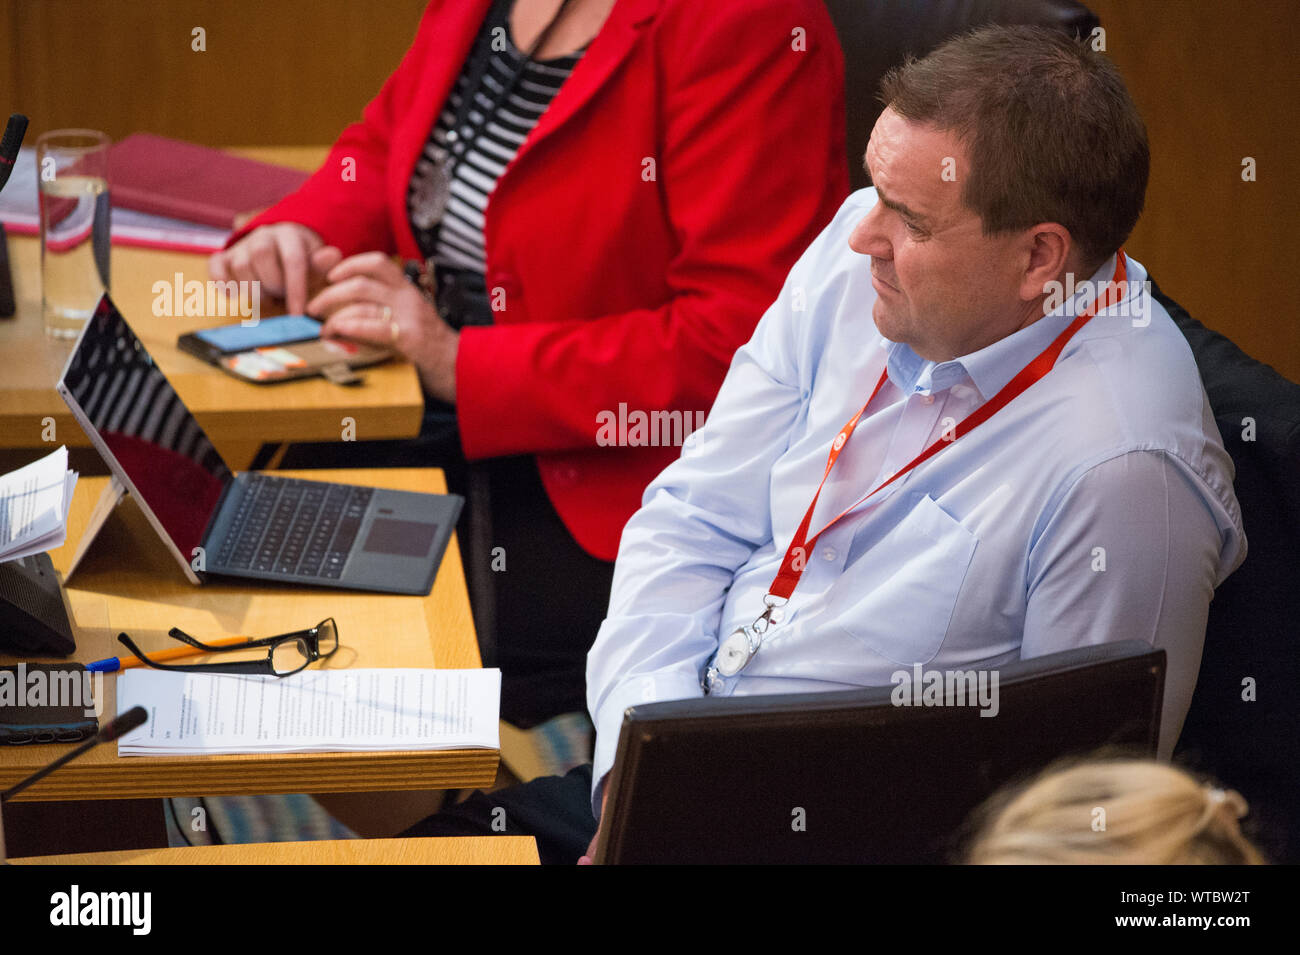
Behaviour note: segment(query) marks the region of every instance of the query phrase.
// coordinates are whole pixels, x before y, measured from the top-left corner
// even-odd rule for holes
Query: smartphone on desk
[[[320,335],[322,323],[306,315],[285,315],[261,320],[253,325],[236,324],[201,330],[181,336],[177,345],[183,350],[242,380],[258,384],[269,384],[320,375],[337,384],[352,385],[363,380],[354,370],[388,360],[393,354],[392,349],[343,339],[323,340]]]
[[[260,320],[254,325],[234,324],[201,330],[181,336],[177,345],[184,351],[212,364],[219,364],[221,357],[263,348],[270,348],[320,339],[321,323],[307,315],[285,315]]]
[[[0,744],[19,745],[37,743],[78,742],[88,738],[99,730],[93,693],[103,684],[89,679],[83,664],[68,661],[54,664],[26,663],[0,668]]]

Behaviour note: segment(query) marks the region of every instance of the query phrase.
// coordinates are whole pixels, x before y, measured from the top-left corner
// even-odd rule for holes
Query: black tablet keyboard
[[[217,559],[223,567],[313,578],[338,579],[358,533],[374,489],[347,485],[319,483],[271,476],[260,472],[245,475],[234,521],[220,548]]]

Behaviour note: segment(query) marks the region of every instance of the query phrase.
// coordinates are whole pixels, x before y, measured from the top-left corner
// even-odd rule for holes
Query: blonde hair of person
[[[1147,759],[1109,759],[1047,770],[1026,787],[996,794],[976,815],[978,830],[967,855],[969,864],[1267,864],[1264,856],[1242,833],[1238,820],[1247,814],[1247,805],[1241,794],[1199,781],[1183,770]]]

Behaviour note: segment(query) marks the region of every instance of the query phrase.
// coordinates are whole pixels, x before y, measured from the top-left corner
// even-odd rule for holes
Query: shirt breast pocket
[[[946,636],[956,602],[979,539],[928,495],[919,495],[902,520],[845,569],[844,576],[831,588],[825,610],[828,627],[846,633],[883,658],[901,665],[929,662],[938,652]]]

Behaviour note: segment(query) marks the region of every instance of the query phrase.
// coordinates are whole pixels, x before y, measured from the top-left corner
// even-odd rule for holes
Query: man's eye
[[[913,235],[919,236],[924,234],[924,230],[909,220],[903,220],[905,226],[909,232]]]

